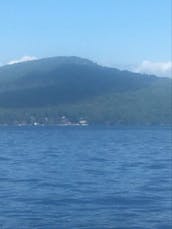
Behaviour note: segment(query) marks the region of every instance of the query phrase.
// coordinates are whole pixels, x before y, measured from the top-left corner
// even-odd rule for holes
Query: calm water
[[[104,229],[108,228],[119,229],[172,229],[172,220],[171,216],[172,212],[172,162],[171,147],[172,141],[170,128],[137,128],[75,127],[0,127],[0,229],[77,229],[81,228],[94,229]]]

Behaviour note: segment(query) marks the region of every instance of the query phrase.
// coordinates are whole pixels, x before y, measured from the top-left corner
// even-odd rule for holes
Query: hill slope
[[[67,121],[75,122],[82,118],[86,119],[91,123],[123,123],[150,124],[154,123],[163,124],[167,124],[171,122],[171,80],[166,78],[163,79],[153,76],[144,75],[101,66],[89,60],[76,57],[54,57],[17,64],[4,66],[0,68],[0,123],[31,123],[35,122],[44,123],[58,123],[62,121],[61,117],[66,116]]]

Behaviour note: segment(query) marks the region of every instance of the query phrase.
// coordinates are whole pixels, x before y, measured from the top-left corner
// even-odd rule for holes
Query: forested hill
[[[99,65],[89,60],[77,57],[54,57],[31,61],[0,67],[0,124],[28,124],[37,123],[41,124],[78,123],[81,119],[85,120],[89,123],[100,123],[115,124],[119,123],[126,124],[167,124],[171,123],[171,80],[167,78],[160,78],[153,76],[133,73],[128,71],[121,71],[117,69],[105,67]]]

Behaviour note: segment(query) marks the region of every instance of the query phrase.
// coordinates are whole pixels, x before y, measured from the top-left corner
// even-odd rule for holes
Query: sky
[[[1,65],[34,59],[52,56],[78,56],[87,58],[103,65],[132,70],[138,72],[142,72],[151,73],[163,76],[170,76],[172,69],[172,0],[28,0],[0,0],[0,63]]]

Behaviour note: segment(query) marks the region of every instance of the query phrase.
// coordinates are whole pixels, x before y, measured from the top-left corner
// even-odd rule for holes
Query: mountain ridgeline
[[[121,71],[117,69],[101,66],[89,60],[77,57],[54,57],[31,61],[10,65],[0,67],[0,124],[31,124],[35,123],[42,124],[70,124],[77,123],[83,119],[92,124],[162,124],[167,125],[171,123],[171,79],[142,74],[139,74],[127,71]]]

